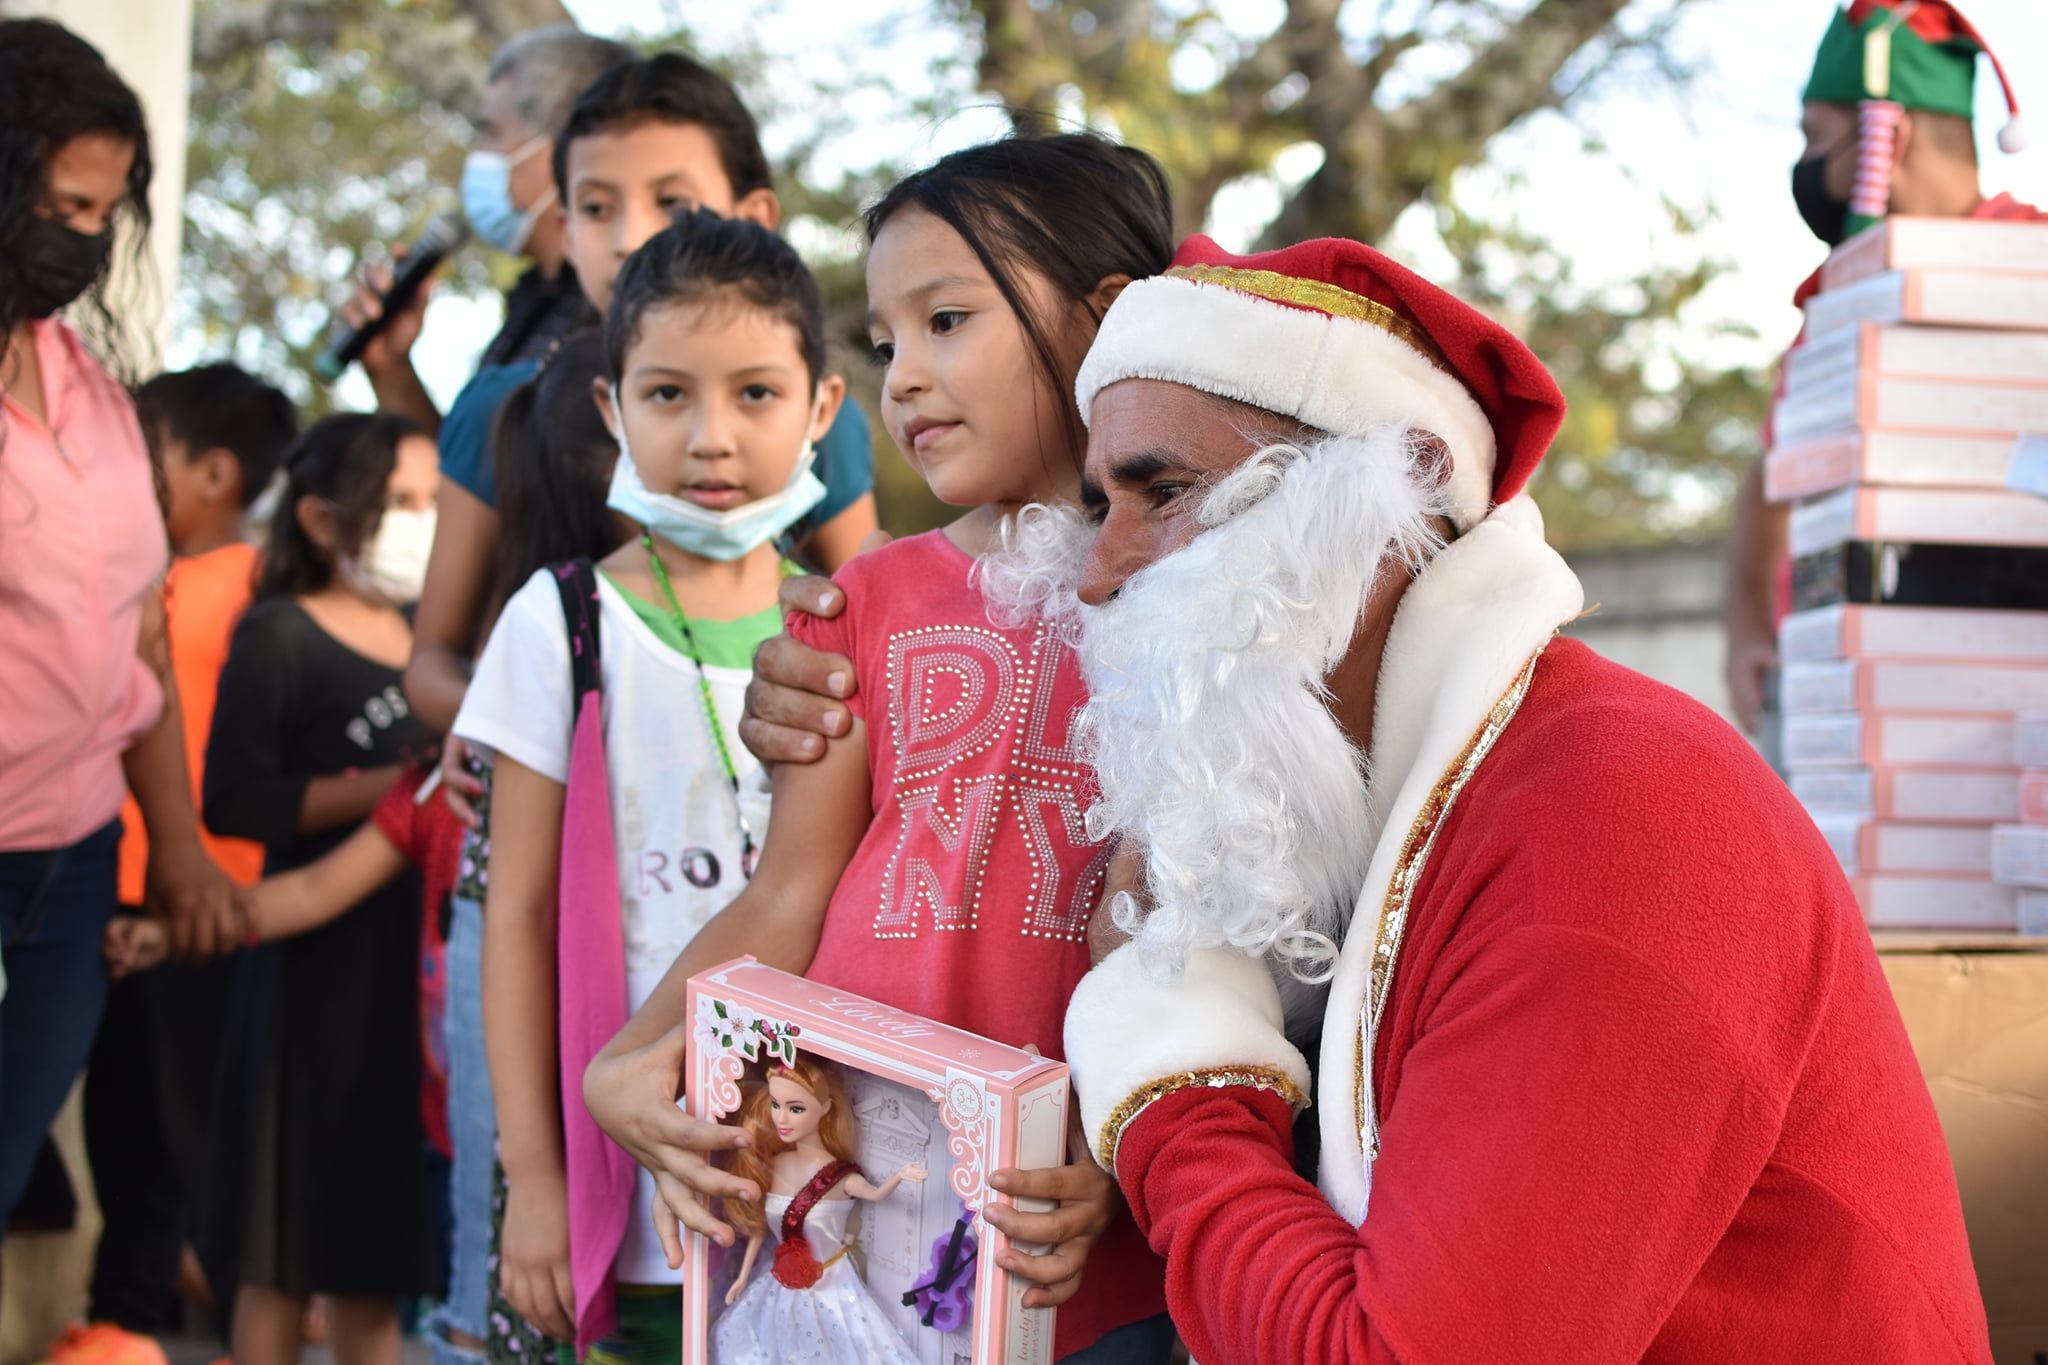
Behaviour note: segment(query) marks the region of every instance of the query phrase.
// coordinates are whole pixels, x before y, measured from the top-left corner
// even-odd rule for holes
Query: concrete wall
[[[1588,615],[1567,630],[1609,658],[1684,691],[1724,716],[1729,715],[1723,672],[1724,647],[1721,620],[1724,584],[1722,541],[1583,554],[1569,557],[1585,588]]]

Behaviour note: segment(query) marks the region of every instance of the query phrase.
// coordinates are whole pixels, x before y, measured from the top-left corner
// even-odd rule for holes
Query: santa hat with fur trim
[[[1127,285],[1107,313],[1076,380],[1076,397],[1085,420],[1097,392],[1121,379],[1142,378],[1177,383],[1283,415],[1334,435],[1350,435],[1388,424],[1409,425],[1440,437],[1450,449],[1448,485],[1453,521],[1464,531],[1522,490],[1562,423],[1565,401],[1550,373],[1519,339],[1491,319],[1373,249],[1346,239],[1318,239],[1272,252],[1235,256],[1198,234],[1183,242],[1166,274]]]

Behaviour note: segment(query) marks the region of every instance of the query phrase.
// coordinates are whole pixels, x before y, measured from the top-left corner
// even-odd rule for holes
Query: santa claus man
[[[1373,250],[1337,240],[1238,258],[1197,236],[1167,275],[1129,285],[1109,310],[1077,383],[1090,431],[1085,523],[1036,511],[986,579],[1002,607],[1071,615],[1093,697],[1084,715],[1103,792],[1091,826],[1143,851],[1143,894],[1118,910],[1131,939],[1100,962],[1072,999],[1065,1042],[1090,1142],[1168,1267],[1173,1320],[1201,1362],[1990,1359],[1951,1167],[1929,1098],[1848,886],[1807,816],[1735,732],[1697,704],[1556,634],[1582,610],[1581,590],[1521,492],[1559,427],[1565,404],[1544,366],[1506,330]]]

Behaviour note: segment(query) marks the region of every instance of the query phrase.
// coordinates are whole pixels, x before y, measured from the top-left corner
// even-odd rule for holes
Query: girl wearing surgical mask
[[[232,1357],[253,1365],[296,1360],[307,1299],[325,1294],[339,1359],[396,1359],[398,1300],[435,1289],[420,1103],[418,972],[420,885],[406,875],[369,894],[331,924],[242,954],[236,963],[227,1058],[237,1081],[221,1091],[200,1254],[237,1281]],[[347,840],[409,761],[430,756],[435,736],[411,713],[399,684],[413,641],[404,606],[417,595],[439,473],[434,446],[406,416],[349,412],[314,424],[285,455],[285,490],[256,574],[256,595],[228,650],[207,747],[203,799],[211,830],[262,842],[266,877],[306,866]]]
[[[395,1301],[435,1289],[419,1100],[418,971],[420,887],[410,875],[391,881],[318,929],[242,953],[235,963],[228,1065],[236,1081],[220,1091],[201,1251],[212,1270],[235,1278],[232,1355],[246,1365],[279,1365],[297,1359],[307,1299],[323,1294],[340,1359],[396,1359],[400,1340]],[[412,636],[403,606],[416,596],[438,481],[436,448],[406,417],[350,413],[316,423],[285,456],[286,486],[259,568],[255,599],[238,627],[221,677],[204,772],[203,811],[211,829],[264,843],[266,876],[310,865],[347,840],[399,776],[405,762],[429,756],[435,737],[410,713],[400,683]]]
[[[619,448],[606,499],[633,534],[611,554],[544,567],[506,601],[467,690],[453,733],[494,761],[483,951],[484,1029],[506,1192],[500,1247],[502,1288],[511,1307],[541,1330],[604,1362],[676,1359],[680,1277],[652,1230],[653,1180],[632,1167],[563,1089],[646,996],[702,924],[746,886],[766,824],[766,796],[736,730],[755,646],[780,631],[781,538],[824,496],[812,455],[843,401],[843,380],[826,372],[823,309],[818,286],[790,246],[761,225],[698,210],[651,238],[622,267],[604,334],[605,370],[591,396]]]

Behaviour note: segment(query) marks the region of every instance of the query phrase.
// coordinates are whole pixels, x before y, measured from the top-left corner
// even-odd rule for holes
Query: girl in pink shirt
[[[816,764],[776,770],[773,815],[754,879],[702,930],[590,1074],[586,1089],[600,1123],[653,1170],[671,1212],[729,1245],[731,1230],[711,1219],[607,1098],[606,1060],[653,1041],[683,1018],[686,978],[740,953],[944,1022],[1058,1057],[1065,1002],[1090,963],[1085,931],[1101,892],[1110,850],[1084,831],[1089,775],[1070,728],[1084,685],[1057,630],[992,622],[973,577],[976,559],[997,546],[1007,520],[1027,504],[1077,502],[1084,435],[1071,395],[1075,370],[1103,313],[1126,282],[1161,271],[1171,257],[1172,228],[1162,173],[1146,155],[1087,134],[999,142],[958,152],[897,186],[868,215],[868,330],[883,380],[883,420],[939,498],[968,511],[950,526],[856,557],[834,579],[848,599],[837,620],[793,619],[789,628],[807,643],[850,657],[865,689],[851,704],[854,725]],[[1105,1192],[1098,1198],[1076,1174],[1075,1230],[1053,1256],[1004,1261],[1033,1287],[1025,1304],[1059,1304],[1054,1353],[1064,1360],[1162,1362],[1173,1338],[1164,1315],[1163,1270]],[[700,1187],[735,1197],[746,1185],[710,1174]],[[1081,1265],[1098,1235],[1106,1243],[1082,1280]],[[660,1231],[679,1260],[673,1222]]]
[[[99,940],[116,902],[116,861],[124,788],[134,791],[150,835],[149,894],[182,953],[213,952],[235,941],[230,883],[202,852],[185,763],[181,719],[163,636],[158,584],[169,557],[145,443],[128,396],[54,313],[82,297],[105,345],[116,331],[102,291],[115,218],[131,220],[139,253],[148,218],[149,147],[140,104],[92,47],[52,22],[0,22],[0,969],[0,1227],[19,1199],[44,1133],[85,1060],[106,999]]]

